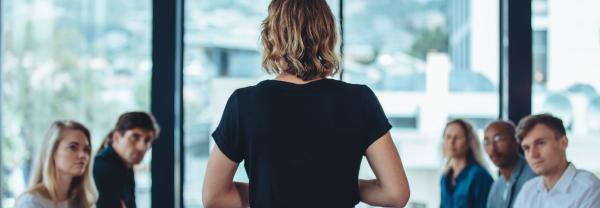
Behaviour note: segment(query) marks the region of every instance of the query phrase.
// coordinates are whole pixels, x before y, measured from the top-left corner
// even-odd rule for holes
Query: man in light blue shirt
[[[515,125],[511,122],[499,120],[493,122],[486,127],[484,133],[484,148],[491,160],[499,169],[500,176],[493,184],[488,197],[486,208],[512,208],[516,198],[524,183],[537,175],[531,169],[524,158],[519,153],[520,146],[515,137]]]
[[[527,117],[521,120],[517,129],[517,136],[525,152],[527,162],[538,176],[525,183],[515,202],[514,207],[519,208],[568,208],[572,207],[583,208],[596,208],[600,207],[600,180],[588,171],[576,169],[574,165],[568,162],[566,156],[566,149],[568,145],[568,141],[563,123],[560,119],[548,114],[541,114]]]

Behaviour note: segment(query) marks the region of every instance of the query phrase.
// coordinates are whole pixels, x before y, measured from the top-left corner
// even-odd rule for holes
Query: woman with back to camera
[[[212,135],[216,144],[209,157],[202,195],[205,207],[353,207],[360,201],[376,206],[405,207],[409,197],[409,186],[400,158],[389,132],[391,127],[374,93],[366,86],[346,83],[328,78],[338,72],[339,62],[335,50],[338,39],[334,18],[325,0],[274,0],[269,4],[268,15],[262,25],[263,66],[267,72],[277,75],[274,80],[264,80],[256,85],[238,89],[230,96],[219,124]],[[363,155],[367,159],[376,176],[375,180],[359,180],[358,175]],[[233,177],[241,161],[245,161],[244,167],[249,178],[249,183],[234,182]]]
[[[443,147],[444,155],[447,160],[445,170],[441,180],[441,208],[452,207],[457,207],[482,208],[486,206],[488,196],[493,180],[491,176],[485,168],[485,163],[482,156],[480,143],[474,128],[470,123],[462,119],[456,119],[447,123],[443,134]]]
[[[15,207],[20,208],[75,208],[94,207],[97,197],[97,193],[95,185],[92,179],[90,163],[91,153],[91,143],[89,130],[81,124],[74,121],[56,121],[51,126],[47,132],[39,151],[30,182],[29,189],[24,193],[18,197]]]

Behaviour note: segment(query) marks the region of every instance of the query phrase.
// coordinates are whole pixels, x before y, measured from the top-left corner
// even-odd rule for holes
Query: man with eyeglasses
[[[493,122],[486,127],[484,134],[484,148],[491,160],[499,168],[499,178],[493,184],[489,193],[487,203],[487,208],[512,208],[516,198],[523,185],[530,179],[536,176],[523,157],[519,152],[520,147],[515,137],[515,128],[514,124],[508,121],[497,120]]]

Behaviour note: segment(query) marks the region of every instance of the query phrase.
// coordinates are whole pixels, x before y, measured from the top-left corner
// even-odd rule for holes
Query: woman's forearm
[[[248,183],[238,182],[234,182],[234,186],[236,187],[237,193],[240,203],[244,208],[249,207],[249,185]]]
[[[211,194],[211,196],[207,197],[205,196],[204,202],[204,206],[208,208],[215,207],[242,207],[244,208],[249,207],[249,187],[248,183],[237,182],[233,182],[230,187],[230,188],[220,193]]]
[[[360,179],[359,182],[359,187],[360,197],[361,201],[366,203],[370,205],[378,206],[391,207],[404,207],[407,202],[408,196],[403,196],[406,194],[399,192],[395,192],[390,190],[386,190],[381,185],[377,179],[369,180],[364,180]]]

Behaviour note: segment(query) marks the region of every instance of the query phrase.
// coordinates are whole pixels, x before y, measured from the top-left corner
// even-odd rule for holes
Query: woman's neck
[[[453,173],[452,178],[455,179],[466,166],[467,164],[467,159],[465,158],[454,158],[451,163],[452,173]]]
[[[306,80],[306,81],[299,78],[294,75],[289,74],[285,73],[281,73],[283,74],[279,74],[275,79],[276,80],[293,83],[296,84],[305,84],[310,82],[319,80],[324,78],[318,77],[316,77],[310,80]]]
[[[58,173],[58,170],[57,173],[57,178],[55,190],[56,192],[56,201],[64,201],[68,199],[69,197],[69,191],[70,187],[73,177],[69,175],[61,173]]]

